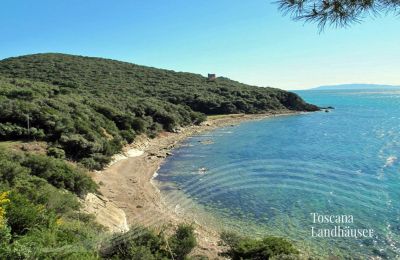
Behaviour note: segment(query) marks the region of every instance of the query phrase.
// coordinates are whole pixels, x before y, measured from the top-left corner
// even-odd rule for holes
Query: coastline
[[[179,223],[194,223],[198,241],[198,247],[193,251],[192,255],[206,255],[211,259],[220,258],[218,255],[223,248],[218,245],[219,237],[218,233],[210,228],[200,225],[191,217],[180,214],[169,208],[166,204],[157,185],[153,180],[166,157],[171,156],[171,150],[179,146],[188,137],[215,129],[220,127],[233,126],[246,121],[255,120],[260,120],[272,117],[300,114],[301,112],[286,110],[263,114],[255,114],[247,115],[243,114],[221,115],[208,117],[206,121],[197,126],[191,126],[180,129],[177,133],[163,132],[153,139],[143,136],[138,136],[133,144],[123,148],[123,154],[116,155],[112,164],[104,170],[93,174],[93,179],[99,184],[101,195],[124,212],[126,217],[126,222],[129,226],[138,224],[155,228],[170,228],[175,226]]]

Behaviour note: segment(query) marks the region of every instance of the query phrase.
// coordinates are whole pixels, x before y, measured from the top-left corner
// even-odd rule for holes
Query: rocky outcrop
[[[129,228],[127,222],[126,216],[124,211],[120,209],[112,202],[106,198],[100,195],[89,193],[83,201],[83,212],[88,213],[95,215],[97,222],[102,225],[106,227],[110,232],[115,233],[119,232],[121,233],[129,231]]]

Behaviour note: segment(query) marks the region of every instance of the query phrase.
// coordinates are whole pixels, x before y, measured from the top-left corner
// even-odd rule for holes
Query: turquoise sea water
[[[304,91],[298,92],[306,101],[322,106],[332,106],[336,108],[329,113],[322,112],[280,117],[243,123],[237,126],[222,128],[190,138],[169,157],[158,172],[157,180],[166,199],[176,209],[188,212],[209,212],[203,220],[224,229],[237,230],[252,236],[277,235],[291,239],[301,247],[324,256],[333,255],[358,257],[363,258],[377,256],[388,259],[394,259],[400,255],[400,162],[400,91],[348,90],[344,91]],[[314,224],[311,213],[334,215],[353,215],[353,223],[338,225],[361,229],[374,229],[374,238],[312,238],[311,227],[330,229],[338,224]]]

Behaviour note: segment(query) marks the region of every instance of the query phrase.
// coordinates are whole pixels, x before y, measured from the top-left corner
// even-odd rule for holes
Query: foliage
[[[381,13],[385,14],[389,13],[393,13],[397,15],[400,13],[400,2],[397,0],[382,0],[372,1],[368,0],[360,1],[334,0],[295,0],[297,1],[289,0],[279,0],[278,2],[280,10],[286,14],[289,13],[297,20],[309,21],[318,23],[318,24],[322,30],[327,23],[331,25],[340,26],[346,26],[352,23],[361,21],[364,15],[369,14],[376,14]]]
[[[187,258],[187,256],[192,250],[196,244],[196,239],[194,235],[194,230],[192,226],[182,224],[178,226],[177,230],[175,232],[171,237],[167,238],[163,232],[159,232],[143,227],[133,227],[127,234],[117,235],[109,242],[104,246],[108,246],[103,249],[103,256],[107,258],[118,259],[141,259],[158,260],[171,259],[182,260]]]
[[[189,225],[180,225],[173,236],[169,239],[169,245],[171,249],[171,250],[174,254],[174,259],[181,260],[185,259],[185,258],[192,250],[196,245],[196,239],[194,234],[194,230],[193,226]]]
[[[57,188],[50,183],[51,179],[59,180],[55,184],[70,183],[67,176],[58,179],[57,173],[64,174],[73,172],[73,177],[79,179],[79,175],[84,173],[60,160],[44,156],[25,154],[14,154],[7,151],[0,151],[0,214],[1,218],[0,233],[0,259],[49,259],[53,258],[72,259],[82,255],[82,259],[93,259],[97,258],[96,248],[97,238],[102,232],[102,228],[95,224],[92,217],[81,217],[82,213],[78,213],[80,205],[75,194],[63,189]],[[34,174],[38,170],[37,163],[43,167],[49,167],[49,169],[40,169],[40,173]],[[86,192],[83,184],[83,189],[78,190],[80,194]]]
[[[272,88],[260,88],[243,84],[224,78],[219,78],[212,82],[199,75],[163,70],[110,60],[58,54],[40,54],[0,60],[0,141],[34,140],[48,142],[47,155],[10,152],[6,146],[0,147],[0,259],[99,259],[97,247],[99,238],[104,234],[102,228],[95,223],[92,216],[79,213],[80,204],[77,197],[96,191],[97,186],[88,176],[82,165],[90,169],[101,169],[110,162],[111,156],[120,151],[125,144],[132,142],[139,133],[154,137],[161,131],[174,131],[179,127],[201,123],[209,115],[232,113],[261,113],[282,110],[313,111],[318,107],[306,103],[296,94]],[[168,238],[162,233],[138,227],[127,234],[113,240],[107,256],[116,259],[185,259],[196,244],[193,228],[183,224]],[[232,244],[232,251],[247,255],[247,249],[271,256],[278,252],[292,252],[290,246],[277,238],[262,241],[248,240]],[[79,162],[77,166],[63,159]]]
[[[1,193],[0,194],[0,229],[4,227],[5,225],[5,210],[4,206],[10,202],[9,197],[8,199],[9,192],[3,192]]]
[[[90,169],[101,169],[110,162],[110,157],[121,150],[123,144],[132,142],[137,134],[146,133],[152,137],[162,130],[173,131],[178,127],[202,123],[206,115],[233,113],[260,113],[285,109],[304,111],[315,111],[317,107],[306,103],[296,94],[273,88],[263,88],[245,85],[225,78],[219,78],[211,82],[199,75],[158,69],[111,60],[59,54],[38,54],[0,60],[0,140],[43,140],[64,151],[67,158],[80,162]],[[62,157],[62,151],[51,149],[48,154],[55,157]]]
[[[7,207],[7,215],[8,225],[11,229],[12,235],[24,235],[31,230],[35,228],[42,227],[48,227],[53,220],[53,216],[49,215],[44,208],[44,207],[39,204],[37,205],[29,200],[27,196],[22,195],[15,192],[12,192],[10,198],[11,202]]]
[[[65,151],[59,148],[55,147],[49,147],[47,150],[47,155],[55,158],[61,159],[65,159]]]
[[[145,256],[149,259],[168,259],[164,256],[168,253],[165,250],[162,234],[158,234],[154,231],[143,227],[132,227],[129,233],[122,235],[116,235],[111,241],[111,247],[107,248],[107,252],[102,252],[105,257],[116,259],[141,259],[139,257]]]
[[[94,192],[98,187],[82,168],[70,164],[62,160],[43,155],[31,154],[13,154],[9,155],[0,151],[0,183],[6,184],[8,186],[20,187],[22,189],[26,190],[30,189],[32,182],[36,185],[41,185],[40,180],[45,180],[50,184],[57,188],[65,189],[76,194],[77,195],[82,196],[89,192]],[[29,183],[25,183],[29,175],[36,176],[40,178]]]
[[[262,239],[258,239],[246,238],[241,237],[236,234],[227,232],[223,232],[221,235],[221,243],[229,248],[224,254],[234,260],[249,259],[259,260],[264,259],[297,259],[298,252],[290,242],[282,238],[274,237],[266,237]]]
[[[55,187],[68,190],[78,195],[82,196],[89,192],[93,192],[96,190],[97,186],[89,176],[85,172],[85,171],[77,167],[71,165],[61,160],[41,155],[28,154],[20,158],[21,167],[22,166],[30,169],[30,174],[37,176],[46,180]]]

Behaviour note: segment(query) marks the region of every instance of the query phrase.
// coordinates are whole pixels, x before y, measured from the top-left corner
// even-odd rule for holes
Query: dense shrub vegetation
[[[129,232],[123,235],[116,235],[111,241],[107,241],[105,248],[102,249],[102,256],[106,258],[119,259],[135,259],[139,260],[143,259],[150,260],[162,260],[167,259],[184,260],[196,245],[193,226],[183,224],[178,226],[178,227],[174,234],[168,238],[166,236],[163,232],[156,232],[150,229],[141,227],[132,228]]]
[[[60,159],[41,155],[22,152],[13,152],[0,146],[0,202],[0,259],[97,259],[101,258],[112,259],[144,259],[153,260],[172,259],[179,260],[204,258],[189,258],[188,255],[197,244],[192,225],[180,225],[174,233],[168,237],[163,233],[140,227],[132,229],[128,234],[118,235],[104,243],[106,250],[98,251],[98,246],[106,236],[102,228],[95,223],[92,216],[79,212],[80,205],[76,197],[96,190],[96,185],[86,174],[84,170]],[[297,252],[289,242],[279,238],[266,238],[262,240],[244,239],[232,234],[224,233],[222,239],[229,249],[224,255],[236,259],[295,259]]]
[[[282,238],[274,237],[266,237],[262,239],[257,239],[247,238],[241,237],[234,233],[226,232],[221,233],[221,243],[229,248],[224,254],[226,256],[234,260],[250,259],[254,260],[277,259],[298,259],[298,252],[290,242]]]
[[[83,171],[60,160],[41,155],[19,154],[14,154],[0,150],[0,259],[96,259],[98,256],[96,248],[99,236],[103,232],[102,228],[95,223],[91,216],[79,212],[80,204],[75,193],[82,195],[87,192],[94,190],[96,186],[91,179],[87,177]]]
[[[49,154],[56,157],[63,156],[80,162],[92,169],[100,169],[110,161],[110,156],[119,151],[124,143],[132,142],[137,134],[146,133],[152,136],[162,130],[172,131],[181,126],[201,123],[205,118],[205,114],[250,113],[258,113],[286,109],[304,111],[312,111],[318,108],[306,103],[296,94],[272,88],[263,88],[245,85],[225,78],[218,78],[214,81],[209,82],[202,76],[189,73],[183,73],[140,66],[128,63],[111,60],[59,54],[39,54],[7,59],[0,61],[0,140],[32,139],[48,141],[55,148],[63,150],[49,149]]]
[[[94,222],[93,216],[81,213],[78,198],[96,190],[97,186],[87,175],[81,164],[90,169],[101,169],[109,162],[112,155],[120,151],[124,144],[132,142],[136,135],[144,133],[153,136],[162,130],[173,131],[182,126],[201,123],[210,114],[245,113],[259,113],[283,110],[313,111],[319,109],[305,102],[295,94],[276,89],[250,86],[224,78],[210,81],[199,75],[163,70],[110,60],[59,54],[40,54],[0,60],[0,142],[9,140],[44,141],[48,144],[41,154],[12,151],[0,145],[0,259],[97,259],[101,258],[122,259],[173,259],[178,260],[189,259],[188,255],[196,245],[193,226],[180,225],[174,234],[167,236],[162,232],[156,232],[146,228],[135,228],[126,235],[115,237],[99,252],[98,248],[105,235],[104,230]],[[225,254],[233,259],[269,259],[273,257],[294,257],[298,253],[289,242],[279,238],[266,238],[262,240],[245,239],[232,235],[223,234],[222,239],[229,249]],[[76,165],[64,159],[72,160],[81,163]]]
[[[85,171],[62,160],[42,155],[19,152],[11,152],[0,146],[0,202],[0,259],[99,259],[103,258],[122,259],[144,259],[153,260],[167,259],[184,260],[196,245],[193,227],[189,225],[180,225],[174,233],[168,237],[162,232],[157,233],[147,228],[134,228],[128,234],[118,235],[108,240],[108,236],[101,227],[94,222],[93,216],[79,212],[80,204],[77,197],[96,190],[96,184],[86,175]],[[98,249],[102,242],[109,248],[106,255]]]

